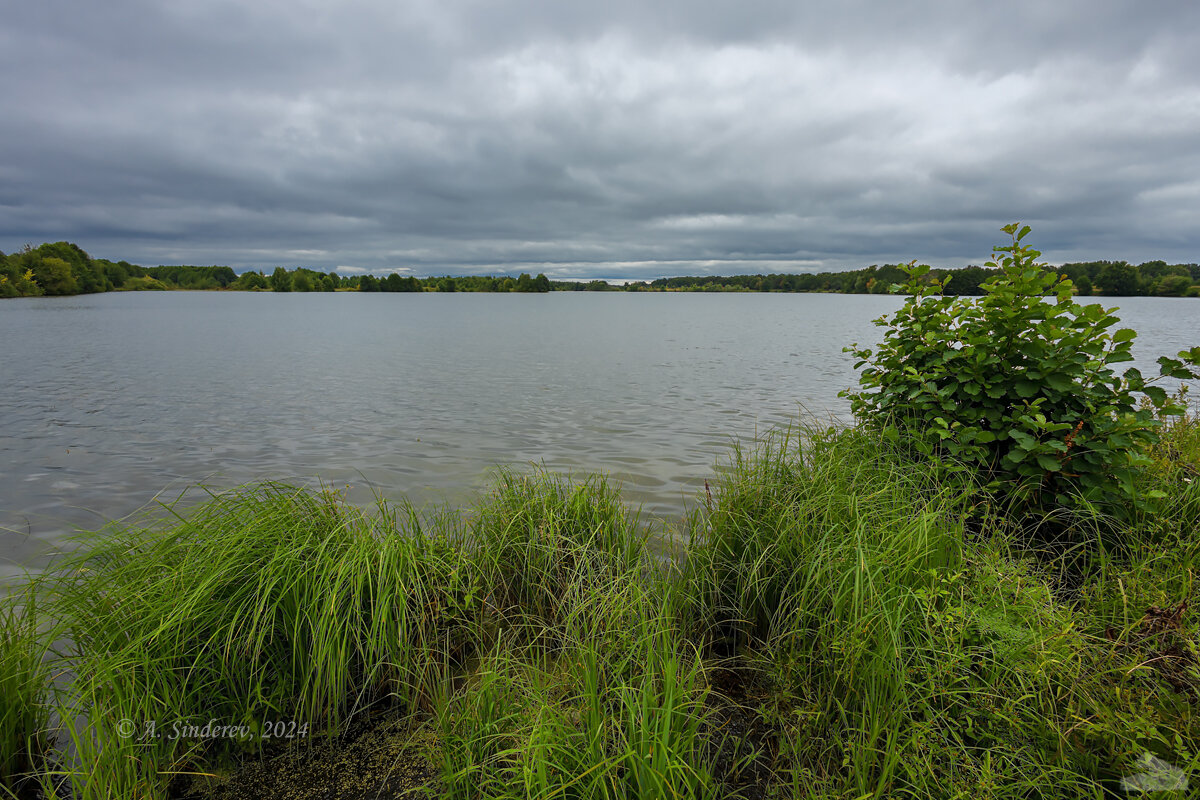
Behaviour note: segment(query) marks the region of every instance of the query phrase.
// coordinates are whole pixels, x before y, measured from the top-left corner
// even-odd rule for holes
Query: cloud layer
[[[97,256],[143,263],[216,263],[269,269],[276,265],[442,274],[542,271],[553,277],[629,278],[679,274],[821,270],[919,258],[946,267],[984,260],[1005,222],[1025,220],[1048,259],[1200,260],[1200,7],[1193,3],[1007,3],[979,9],[959,3],[615,2],[451,2],[152,0],[50,1],[13,6],[0,33],[0,249],[66,238]]]

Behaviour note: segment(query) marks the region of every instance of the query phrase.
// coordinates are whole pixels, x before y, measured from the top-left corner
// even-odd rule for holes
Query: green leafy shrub
[[[940,282],[929,278],[929,266],[908,266],[907,302],[894,317],[877,321],[887,334],[875,351],[854,345],[845,349],[859,358],[861,392],[844,391],[858,420],[882,428],[891,438],[910,440],[925,454],[943,456],[954,468],[978,471],[992,489],[1030,510],[1101,503],[1118,512],[1139,507],[1162,492],[1137,493],[1134,480],[1136,471],[1149,462],[1143,451],[1158,440],[1158,416],[1180,412],[1161,387],[1148,385],[1136,368],[1117,376],[1112,365],[1133,360],[1130,347],[1137,333],[1127,328],[1107,332],[1118,321],[1113,308],[1075,303],[1072,282],[1035,261],[1042,254],[1021,242],[1031,229],[1013,224],[1004,228],[1013,243],[995,249],[995,259],[987,264],[996,274],[982,286],[983,298],[945,297]],[[1193,379],[1200,356],[1199,346],[1172,358],[1159,358],[1161,377]],[[1149,402],[1140,403],[1138,393],[1144,393]]]

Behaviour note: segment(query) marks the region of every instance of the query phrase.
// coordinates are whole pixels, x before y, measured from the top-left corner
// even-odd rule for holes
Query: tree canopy
[[[544,273],[501,276],[403,276],[394,271],[382,278],[369,274],[349,276],[302,267],[290,269],[278,265],[270,272],[250,270],[238,275],[230,266],[143,266],[92,258],[77,245],[65,241],[26,247],[11,255],[0,254],[0,297],[64,295],[122,290],[169,289],[316,292],[345,290],[371,292],[500,292],[545,293],[553,291],[645,291],[887,293],[908,279],[901,265],[886,264],[839,272],[738,275],[680,276],[615,285],[602,280],[552,281]],[[1200,297],[1200,264],[1169,264],[1157,259],[1136,266],[1124,261],[1075,262],[1043,269],[1071,280],[1078,295]],[[995,269],[971,265],[956,269],[932,269],[921,279],[938,283],[946,296],[980,296],[984,285],[995,277]]]

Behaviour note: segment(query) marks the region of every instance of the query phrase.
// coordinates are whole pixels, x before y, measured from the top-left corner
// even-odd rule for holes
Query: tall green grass
[[[717,646],[745,655],[769,679],[796,796],[1023,797],[1101,796],[1107,780],[1132,760],[1139,737],[1114,725],[1097,728],[1098,709],[1115,706],[1114,673],[1105,648],[1082,631],[1086,609],[1064,603],[1053,589],[1053,577],[1028,552],[1010,547],[1011,520],[998,519],[985,494],[966,482],[953,482],[937,464],[916,461],[882,437],[857,429],[826,431],[811,428],[799,436],[777,437],[752,454],[737,453],[699,530],[691,554],[693,591]],[[1189,741],[1195,741],[1186,715],[1163,706],[1157,719]]]
[[[1200,430],[1187,420],[1169,431],[1142,480],[1164,493],[1162,513],[1124,524],[1119,548],[1106,535],[1081,535],[1071,549],[1036,551],[1021,526],[960,474],[916,459],[900,444],[859,429],[800,428],[733,455],[711,497],[687,519],[691,546],[674,562],[656,556],[652,533],[606,481],[501,472],[491,493],[463,512],[422,515],[403,505],[361,510],[332,494],[270,484],[244,487],[152,524],[114,526],[85,538],[80,549],[0,609],[0,785],[10,792],[31,773],[46,797],[166,798],[185,775],[200,787],[222,783],[239,760],[257,758],[264,740],[171,738],[172,723],[244,725],[254,734],[267,721],[307,722],[309,741],[336,736],[383,704],[428,729],[437,779],[427,788],[447,797],[558,798],[724,797],[736,788],[757,797],[1104,797],[1149,753],[1193,772],[1200,766],[1199,631],[1186,605],[1195,579],[1200,501]],[[56,717],[61,751],[56,766],[43,759]],[[746,758],[755,760],[753,786],[733,773]],[[1115,523],[1079,514],[1075,529]],[[733,740],[750,727],[757,731],[754,747]]]
[[[492,604],[504,621],[505,638],[469,678],[467,691],[444,697],[437,714],[444,744],[441,756],[444,795],[450,797],[529,797],[546,798],[713,797],[718,784],[702,763],[700,727],[704,719],[704,665],[680,625],[677,588],[669,582],[670,572],[648,555],[646,530],[622,507],[617,492],[597,478],[576,486],[551,476],[522,476],[502,471],[495,490],[474,519],[466,551]]]
[[[689,651],[671,614],[647,613],[626,636],[627,651],[616,655],[593,641],[571,641],[551,657],[537,656],[519,647],[498,650],[480,663],[464,691],[446,696],[437,713],[441,738],[442,792],[447,797],[545,798],[718,797],[720,785],[704,761],[705,742],[701,732],[709,714],[704,705],[707,689],[705,666],[698,651]]]
[[[168,727],[178,723],[246,725],[255,734],[271,721],[293,721],[308,727],[308,735],[336,732],[349,716],[375,702],[390,699],[409,704],[428,702],[437,684],[442,657],[457,628],[471,625],[469,610],[461,604],[449,543],[422,530],[414,515],[367,515],[327,494],[265,484],[214,498],[166,531],[110,528],[60,568],[50,591],[50,605],[72,647],[62,658],[76,676],[62,702],[86,715],[87,725],[67,730],[80,759],[74,775],[80,798],[161,794],[174,775],[205,771],[204,764],[223,752],[257,746],[257,736],[245,741],[173,738]]]
[[[603,480],[595,478],[574,486],[564,478],[546,475],[525,476],[501,470],[494,491],[478,509],[462,544],[481,584],[487,587],[486,601],[514,623],[530,625],[535,636],[557,629],[585,593],[588,603],[604,594],[597,591],[615,579],[637,570],[647,563],[646,533],[622,506],[618,493]]]
[[[0,795],[8,795],[33,784],[38,773],[42,772],[52,743],[49,733],[50,705],[49,691],[51,679],[50,668],[45,656],[49,646],[47,633],[39,628],[36,593],[32,589],[0,600]]]

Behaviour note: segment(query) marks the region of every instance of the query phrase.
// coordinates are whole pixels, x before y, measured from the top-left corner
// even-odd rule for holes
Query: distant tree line
[[[890,292],[892,285],[904,282],[905,276],[898,265],[872,266],[864,269],[810,274],[787,274],[720,276],[682,276],[628,284],[623,288],[633,291],[714,291],[871,293],[881,294]],[[1134,266],[1124,261],[1099,261],[1070,263],[1050,268],[1054,273],[1067,275],[1075,284],[1079,295],[1134,296],[1200,296],[1200,265],[1194,263],[1169,265],[1159,259]],[[977,265],[957,269],[932,269],[922,279],[928,281],[944,281],[943,290],[948,295],[983,295],[982,286],[995,272]]]
[[[0,297],[71,295],[112,291],[183,289],[190,290],[234,290],[296,292],[362,291],[367,292],[506,292],[545,293],[553,289],[596,288],[590,284],[552,283],[543,273],[534,277],[527,273],[514,277],[473,276],[457,277],[448,276],[420,278],[393,273],[381,278],[369,274],[345,276],[333,271],[323,272],[303,267],[289,270],[281,266],[269,273],[251,270],[239,275],[229,266],[190,266],[186,265],[150,267],[92,258],[74,243],[60,242],[44,244],[36,248],[29,246],[9,256],[0,251]],[[593,283],[612,288],[602,281]]]
[[[36,248],[29,246],[14,254],[0,253],[0,297],[73,295],[113,291],[185,289],[219,289],[231,287],[239,278],[229,266],[170,266],[144,267],[124,261],[114,262],[104,259],[94,259],[76,245],[68,242],[45,243]]]
[[[351,276],[339,276],[336,272],[322,273],[305,268],[290,270],[278,266],[269,276],[264,273],[251,271],[242,274],[228,288],[248,290],[267,290],[283,292],[338,291],[389,292],[548,292],[556,288],[543,273],[534,278],[524,272],[518,278],[482,276],[449,276],[420,278],[393,273],[383,277],[367,274]]]
[[[359,291],[400,291],[473,292],[507,292],[540,293],[549,292],[555,287],[543,273],[533,277],[524,272],[518,278],[483,276],[450,276],[418,278],[412,276],[402,277],[394,273],[383,278],[366,275],[357,278]]]
[[[74,243],[59,242],[27,247],[9,256],[0,251],[0,297],[67,295],[112,291],[185,289],[296,292],[362,291],[367,292],[498,292],[543,293],[553,291],[646,291],[887,293],[906,278],[899,265],[873,265],[864,269],[825,273],[716,276],[683,276],[613,285],[603,281],[552,281],[543,274],[522,273],[518,277],[468,276],[414,277],[393,273],[383,277],[367,274],[347,276],[300,267],[290,270],[280,266],[269,273],[250,270],[239,275],[229,266],[167,266],[147,267],[92,258]],[[1051,269],[1072,279],[1080,295],[1200,297],[1200,264],[1171,264],[1158,260],[1134,266],[1124,261],[1071,262]],[[942,281],[946,295],[980,295],[992,271],[975,265],[957,269],[933,269],[923,279]]]

